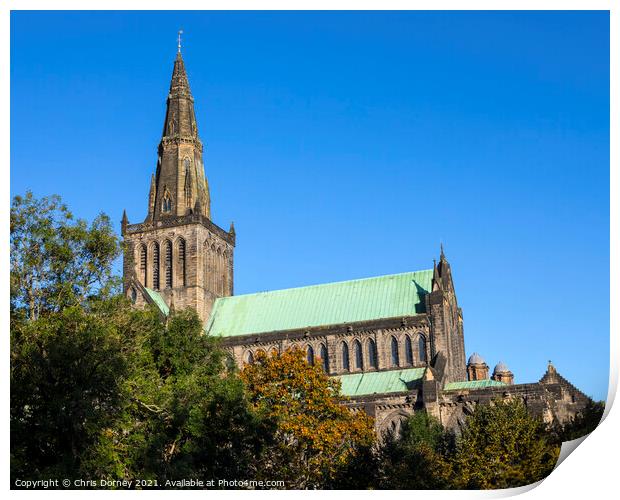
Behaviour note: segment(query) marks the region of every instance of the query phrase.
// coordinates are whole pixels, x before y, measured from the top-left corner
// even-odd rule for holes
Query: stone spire
[[[151,185],[151,191],[149,197],[149,213],[147,220],[156,221],[170,217],[184,216],[194,212],[197,204],[200,208],[200,215],[210,218],[210,201],[208,185],[205,176],[202,154],[203,146],[198,135],[193,99],[185,66],[180,50],[176,53],[167,100],[167,106],[161,141],[158,150],[158,159],[156,173]]]
[[[164,137],[173,137],[175,136],[197,138],[197,130],[193,104],[194,100],[191,94],[189,83],[183,59],[180,52],[178,52],[174,64],[168,98],[168,106],[164,128]]]
[[[443,244],[440,244],[440,259],[438,267],[438,272],[441,283],[441,288],[446,290],[453,289],[453,286],[450,265],[445,255],[444,251]]]
[[[124,235],[126,231],[128,223],[128,218],[126,212],[126,210],[123,210],[123,214],[121,224],[121,234]]]
[[[441,281],[438,268],[437,269],[437,264],[435,259],[433,259],[433,272],[432,289],[433,291],[440,290],[441,288]]]

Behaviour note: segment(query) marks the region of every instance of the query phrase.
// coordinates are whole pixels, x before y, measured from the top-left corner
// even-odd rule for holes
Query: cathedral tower
[[[432,355],[443,352],[446,357],[447,364],[446,375],[446,381],[451,382],[465,380],[467,375],[465,357],[463,323],[462,311],[457,302],[451,271],[451,267],[444,253],[442,245],[439,264],[434,265],[431,293],[426,296],[428,313],[432,328],[431,335]]]
[[[122,231],[126,247],[123,268],[125,293],[138,306],[163,300],[169,308],[181,309],[190,307],[196,310],[203,321],[207,320],[216,297],[229,296],[233,294],[233,251],[235,243],[235,233],[232,224],[228,232],[211,222],[209,189],[203,162],[203,145],[199,138],[192,96],[184,63],[179,46],[173,69],[161,141],[159,145],[156,169],[151,178],[146,219],[141,224],[129,224],[126,214],[123,214]]]

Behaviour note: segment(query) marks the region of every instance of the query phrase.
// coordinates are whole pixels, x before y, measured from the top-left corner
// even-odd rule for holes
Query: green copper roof
[[[166,304],[164,300],[158,292],[152,289],[144,287],[145,289],[150,298],[151,298],[162,313],[167,317],[169,313],[169,308],[167,304]]]
[[[474,389],[478,389],[482,388],[498,386],[503,386],[507,385],[503,382],[498,381],[489,379],[484,380],[464,381],[447,383],[444,387],[444,390],[448,391],[451,390]]]
[[[205,328],[206,332],[211,335],[226,337],[355,322],[386,318],[410,316],[425,312],[424,296],[431,291],[432,269],[399,274],[266,292],[221,298],[216,300],[208,323]]]
[[[425,368],[411,368],[413,369],[395,370],[376,372],[370,372],[344,375],[337,377],[341,382],[341,393],[346,396],[360,396],[364,395],[403,392],[411,390],[417,386],[422,379]]]

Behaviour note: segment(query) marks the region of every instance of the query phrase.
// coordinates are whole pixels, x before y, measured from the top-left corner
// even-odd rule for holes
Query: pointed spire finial
[[[128,219],[125,208],[123,211],[123,215],[121,223],[121,234],[125,234],[128,223]]]
[[[445,259],[445,256],[443,247],[443,243],[441,241],[440,243],[440,257],[443,259]]]
[[[436,261],[437,260],[433,259],[433,273],[432,286],[432,290],[435,291],[441,289],[441,281]]]
[[[229,231],[230,234],[235,234],[234,222],[231,222],[230,228]]]
[[[178,32],[178,54],[182,53],[181,52],[181,36],[183,33],[182,29],[181,31],[180,29]]]

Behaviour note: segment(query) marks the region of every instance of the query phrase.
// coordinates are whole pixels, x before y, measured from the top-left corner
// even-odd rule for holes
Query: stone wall
[[[229,296],[233,294],[233,271],[234,235],[227,233],[200,215],[190,215],[166,221],[161,221],[127,226],[123,236],[126,246],[123,266],[124,274],[125,294],[133,301],[135,288],[131,288],[130,283],[133,278],[145,287],[157,290],[168,304],[177,309],[194,308],[203,322],[207,321],[216,297]],[[171,268],[168,270],[166,251],[167,245],[171,246]],[[135,297],[134,303],[140,308],[147,300],[143,297]],[[159,266],[155,266],[155,253],[159,252]],[[156,268],[158,272],[158,283],[154,278]],[[171,276],[171,281],[167,280],[167,276]],[[142,257],[146,250],[146,258]]]
[[[386,319],[376,322],[363,322],[347,325],[333,325],[305,330],[293,330],[223,338],[223,343],[232,353],[239,366],[255,357],[259,351],[270,352],[283,352],[289,349],[299,348],[305,351],[311,346],[318,363],[322,345],[326,348],[328,356],[327,371],[330,375],[427,366],[430,355],[430,327],[425,314],[411,317]],[[398,365],[392,363],[392,339],[396,339],[398,350]],[[362,348],[362,367],[358,369],[356,361],[356,345]],[[343,352],[347,345],[349,356],[349,368],[344,367]],[[408,359],[406,348],[407,336],[411,342],[412,359]],[[376,363],[371,363],[371,346],[373,342],[376,349]],[[425,350],[420,351],[421,344]]]

